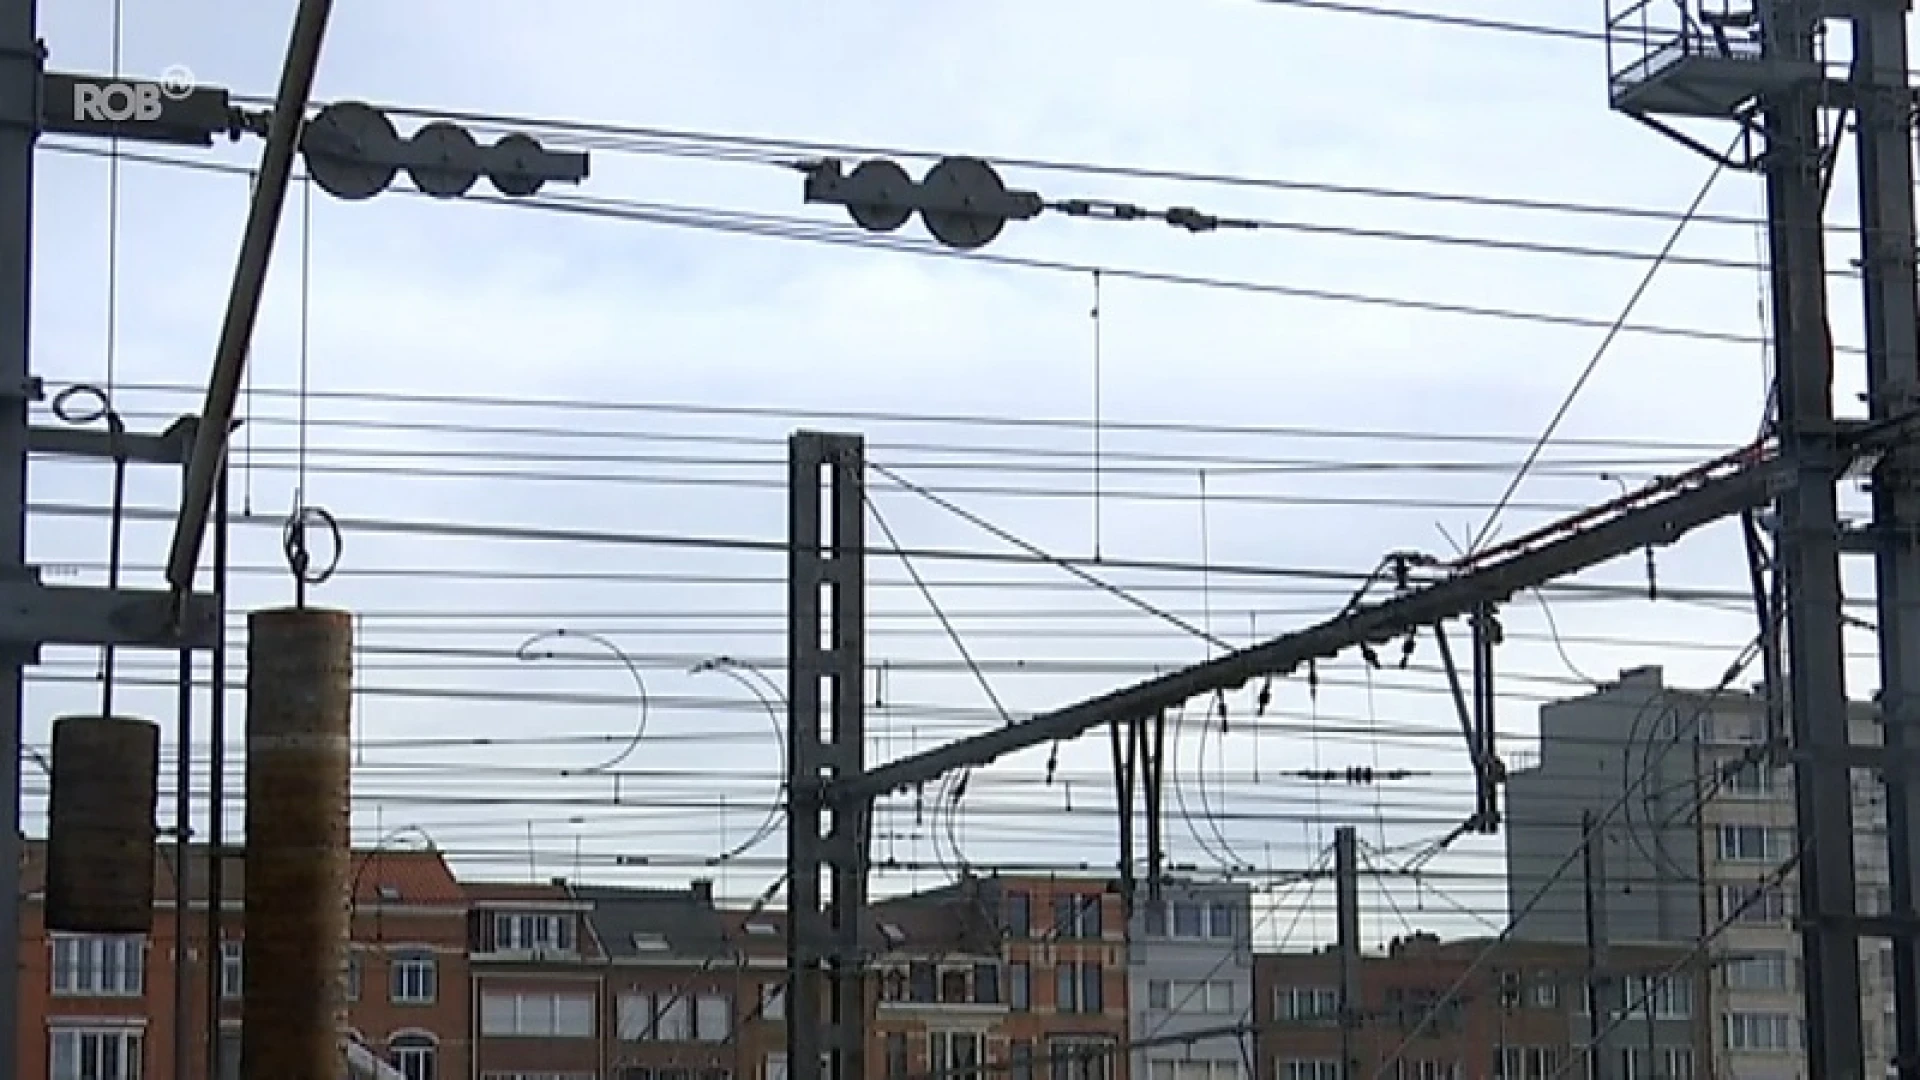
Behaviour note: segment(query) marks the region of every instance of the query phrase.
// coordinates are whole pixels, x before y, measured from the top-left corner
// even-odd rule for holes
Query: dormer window
[[[879,927],[882,937],[890,948],[897,948],[906,941],[906,934],[897,924],[890,922],[882,922]]]
[[[632,936],[633,945],[636,951],[657,953],[669,951],[670,946],[664,934],[653,932],[635,932]]]
[[[773,924],[762,921],[749,921],[744,924],[745,932],[751,936],[771,937],[777,935],[777,929]]]
[[[388,884],[382,884],[377,887],[376,892],[380,901],[389,903],[401,901],[402,896],[398,887]]]
[[[549,952],[571,954],[575,951],[575,923],[572,915],[520,912],[495,912],[493,916],[493,950],[497,952],[530,953]]]

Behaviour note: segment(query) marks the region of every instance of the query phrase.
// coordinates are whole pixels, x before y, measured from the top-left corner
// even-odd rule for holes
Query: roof
[[[376,849],[353,852],[352,873],[356,904],[372,904],[465,907],[464,891],[438,850]],[[221,864],[223,900],[236,904],[245,900],[245,849],[227,845]],[[22,848],[22,890],[31,896],[44,890],[46,843],[43,839],[27,839]],[[171,904],[176,896],[174,865],[175,851],[171,844],[157,847],[154,866],[156,903]],[[191,848],[188,860],[188,892],[194,902],[203,902],[207,895],[211,846],[197,845]]]
[[[587,917],[608,956],[617,960],[704,959],[733,952],[726,919],[713,903],[710,887],[698,883],[684,890],[607,886],[573,886],[572,895],[593,905]]]
[[[473,905],[547,903],[565,904],[575,900],[574,893],[562,879],[543,883],[513,882],[467,882],[462,886],[469,901]]]

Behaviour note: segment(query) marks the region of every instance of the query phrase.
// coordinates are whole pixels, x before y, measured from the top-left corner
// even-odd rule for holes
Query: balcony
[[[1606,39],[1610,102],[1616,110],[1631,114],[1730,119],[1749,109],[1760,95],[1777,92],[1801,82],[1821,79],[1823,74],[1818,62],[1791,63],[1764,56],[1757,21],[1750,12],[1735,12],[1722,0],[1716,11],[1705,10],[1709,0],[1633,0],[1618,7],[1609,0]]]

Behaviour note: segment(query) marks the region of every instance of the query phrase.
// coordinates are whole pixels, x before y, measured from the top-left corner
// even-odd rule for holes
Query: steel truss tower
[[[1846,462],[1834,449],[1863,425],[1835,418],[1833,404],[1834,349],[1828,321],[1823,211],[1846,118],[1855,125],[1870,427],[1905,422],[1920,405],[1920,313],[1916,306],[1913,116],[1905,0],[1759,0],[1752,11],[1686,0],[1674,25],[1670,4],[1640,0],[1608,15],[1610,87],[1613,107],[1731,166],[1757,170],[1765,178],[1777,363],[1776,395],[1778,451],[1792,474],[1778,499],[1777,572],[1784,576],[1787,649],[1785,684],[1771,689],[1785,698],[1799,832],[1799,897],[1810,1076],[1836,1080],[1874,1075],[1862,1034],[1860,942],[1890,937],[1897,971],[1897,1076],[1920,1076],[1920,967],[1916,967],[1914,865],[1920,830],[1912,756],[1920,741],[1920,495],[1910,439],[1883,452],[1872,470],[1873,517],[1866,531],[1848,533],[1838,517],[1837,485]],[[1840,560],[1846,550],[1875,557],[1884,747],[1857,747],[1849,742],[1842,642]],[[1886,788],[1892,915],[1868,919],[1855,909],[1853,770],[1876,772]],[[1667,118],[1733,120],[1741,155],[1721,155],[1674,127]],[[1851,64],[1842,77],[1823,52],[1832,23],[1851,29]]]

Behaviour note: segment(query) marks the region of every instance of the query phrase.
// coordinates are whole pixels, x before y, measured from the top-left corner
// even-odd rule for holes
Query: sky
[[[1712,178],[1701,212],[1744,220],[1761,211],[1760,186],[1609,110],[1601,43],[1470,30],[1246,0],[977,2],[963,20],[871,0],[704,4],[595,0],[548,7],[423,2],[336,5],[314,95],[444,115],[520,118],[552,148],[590,150],[590,179],[525,202],[428,200],[406,188],[354,203],[296,184],[285,215],[236,435],[233,616],[291,601],[277,536],[297,489],[347,524],[338,572],[311,599],[357,614],[355,837],[364,844],[434,842],[469,876],[669,883],[713,875],[726,896],[752,898],[777,878],[781,833],[722,865],[699,865],[753,837],[778,793],[777,711],[699,660],[731,655],[784,682],[784,562],[778,554],[689,541],[784,539],[784,438],[799,427],[864,434],[871,459],[993,528],[874,475],[869,540],[898,547],[1180,564],[1180,572],[1092,569],[1161,616],[1046,564],[871,558],[869,759],[886,759],[1207,657],[1201,630],[1237,646],[1334,613],[1387,551],[1449,552],[1479,528],[1584,368],[1605,350],[1497,526],[1504,537],[1755,438],[1767,379],[1761,237],[1754,225],[1692,223],[1629,314],[1636,329],[1608,339],[1650,263],[1563,250],[1660,251],[1674,221],[1325,192],[1329,185],[1683,212]],[[1468,764],[1429,636],[1408,669],[1368,673],[1355,655],[1277,684],[1266,716],[1233,694],[1225,734],[1200,701],[1180,728],[1173,860],[1205,875],[1233,865],[1274,893],[1267,936],[1307,945],[1331,888],[1311,896],[1288,875],[1320,864],[1335,824],[1358,825],[1371,867],[1399,867],[1471,810]],[[140,431],[199,408],[261,143],[126,150],[50,136],[38,156],[32,364],[51,385],[98,384]],[[1658,601],[1636,556],[1582,575],[1613,592],[1554,590],[1510,604],[1500,657],[1502,746],[1524,755],[1540,704],[1649,663],[1680,685],[1711,686],[1752,635],[1746,572],[1736,527],[1722,523],[1657,556]],[[803,204],[798,151],[727,156],[688,132],[899,156],[916,176],[940,153],[1083,167],[1001,166],[1013,188],[1263,220],[1281,227],[1191,235],[1159,224],[1043,217],[1013,224],[975,259],[636,221],[639,205],[770,215],[848,231],[843,209]],[[1111,868],[1117,836],[1105,738],[1063,746],[1052,783],[1040,748],[976,774],[953,811],[950,789],[888,804],[875,823],[881,892],[937,883],[959,865]],[[257,103],[276,84],[292,3],[42,4],[50,67],[148,75],[177,65]],[[1504,909],[1499,838],[1474,840],[1366,894],[1368,934],[1489,931]],[[30,553],[56,580],[100,581],[107,551],[107,468],[36,463]],[[27,741],[43,750],[52,716],[98,709],[98,659],[53,649],[29,689]],[[132,482],[126,580],[158,582],[175,481],[146,471]],[[170,656],[132,655],[117,668],[123,705],[175,728]],[[1599,6],[1571,0],[1476,0],[1448,12],[1599,31]],[[553,661],[515,658],[531,634],[603,634],[640,672],[646,727],[621,656],[586,639]],[[239,827],[243,665],[237,654],[228,734],[229,829]],[[1409,778],[1364,788],[1307,781],[1302,769],[1409,769]],[[1855,282],[1835,277],[1835,337],[1858,344]],[[1831,213],[1835,266],[1852,257],[1845,166]],[[206,695],[194,732],[196,829],[205,831]],[[1246,178],[1258,184],[1149,179],[1086,165]],[[1859,358],[1847,356],[1840,400],[1855,400]],[[583,195],[625,208],[608,216],[577,212]],[[27,775],[30,831],[46,785]]]

